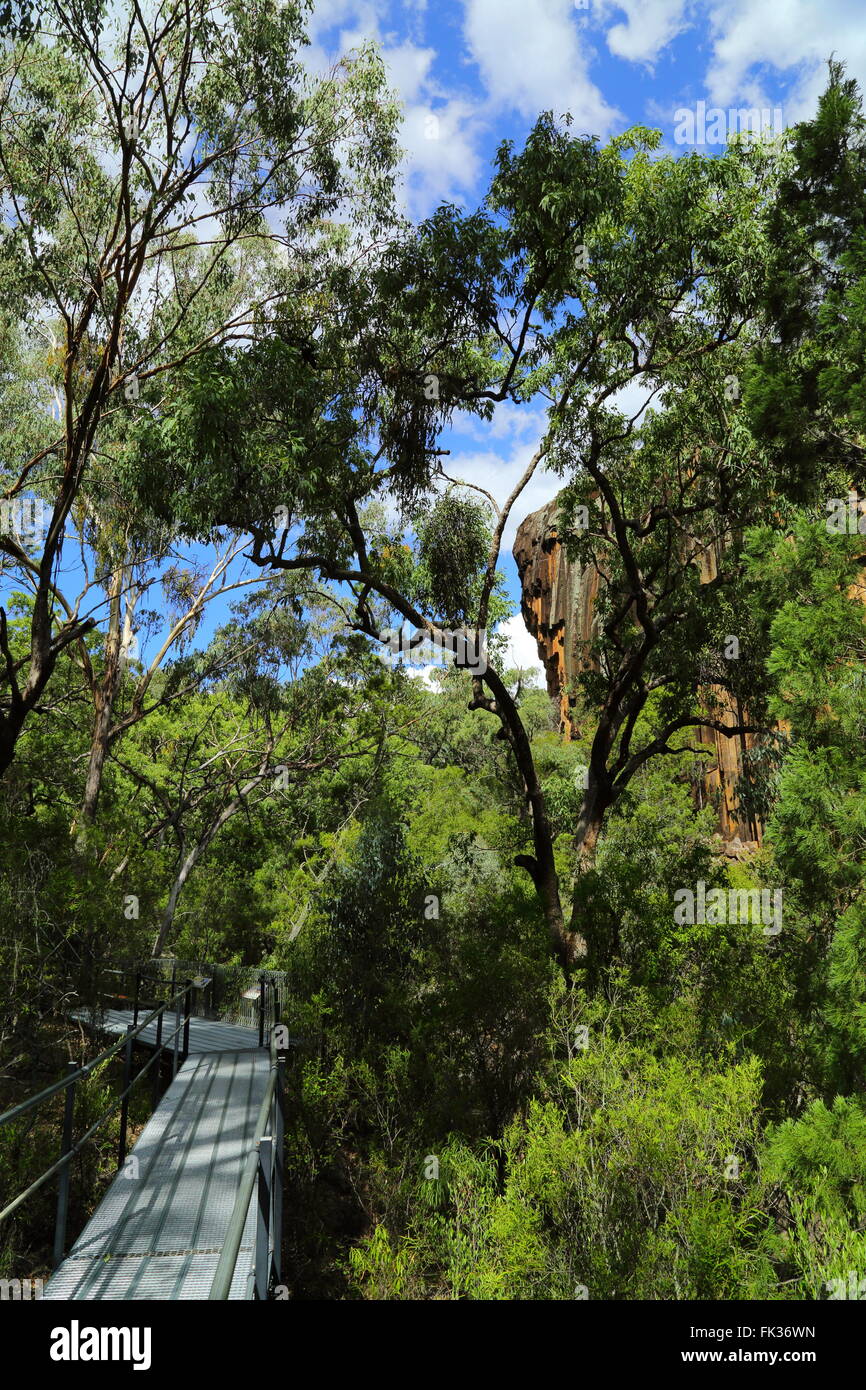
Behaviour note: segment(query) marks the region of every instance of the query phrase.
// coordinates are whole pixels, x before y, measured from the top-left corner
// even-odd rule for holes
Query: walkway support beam
[[[122,1168],[126,1158],[129,1100],[129,1094],[131,1087],[134,1027],[129,1023],[126,1033],[124,1059],[118,1153],[118,1168]]]
[[[273,1139],[271,1135],[262,1137],[258,1145],[258,1205],[255,1252],[255,1296],[260,1301],[267,1301],[271,1266],[271,1251],[270,1247],[273,1168]]]
[[[67,1160],[60,1169],[55,1225],[53,1252],[53,1267],[56,1268],[64,1259],[69,1201],[70,1173],[70,1165]],[[70,1061],[67,1065],[68,1080],[66,1090],[61,1145],[61,1159],[65,1159],[72,1147],[73,1119],[76,1083],[79,1069],[76,1063]]]

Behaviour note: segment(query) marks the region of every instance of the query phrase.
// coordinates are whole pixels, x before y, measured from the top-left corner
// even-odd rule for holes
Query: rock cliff
[[[549,695],[559,703],[561,732],[567,740],[579,735],[575,712],[574,683],[585,661],[586,645],[593,635],[594,607],[599,581],[598,571],[569,559],[557,536],[558,501],[556,497],[521,522],[513,549],[522,587],[522,614],[528,630],[536,639],[539,656],[544,665]],[[748,820],[738,808],[735,786],[743,767],[743,757],[752,739],[745,737],[728,737],[709,729],[698,730],[699,741],[710,749],[714,757],[707,759],[704,774],[694,791],[698,805],[710,803],[717,808],[719,830],[729,855],[761,843],[761,824]],[[708,581],[715,572],[715,557],[708,551],[701,559],[703,578]],[[741,721],[731,706],[719,718],[731,727]]]

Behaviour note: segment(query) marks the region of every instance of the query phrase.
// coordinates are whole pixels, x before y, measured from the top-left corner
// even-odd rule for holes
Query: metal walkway
[[[189,1021],[189,1054],[252,1049],[258,1045],[258,1034],[255,1028],[209,1020],[192,1015]],[[133,1024],[134,1014],[131,1009],[104,1009],[95,1016],[89,1011],[74,1012],[71,1017],[98,1031],[114,1035],[125,1035],[128,1026]],[[157,1024],[155,1020],[138,1033],[139,1042],[153,1046],[157,1043]],[[168,1033],[173,1025],[173,1016],[170,1015],[164,1031]]]
[[[109,1046],[84,1063],[68,1062],[64,1075],[0,1114],[0,1131],[51,1102],[62,1114],[59,1157],[35,1175],[25,1170],[25,1186],[0,1206],[0,1224],[49,1182],[57,1185],[52,1274],[41,1296],[49,1300],[266,1300],[285,1287],[281,1284],[281,1244],[284,1183],[285,1075],[288,1057],[298,1045],[281,1022],[280,982],[264,971],[240,998],[255,1004],[253,1028],[226,987],[216,992],[225,1017],[215,1017],[213,971],[178,983],[173,960],[171,979],[149,977],[141,966],[103,967],[113,989],[100,990],[101,976],[91,979],[87,997],[133,1003],[133,1008],[81,1009],[72,1016],[93,1031],[116,1036]],[[117,1175],[86,1228],[66,1254],[72,1165],[104,1124],[118,1115]],[[122,1084],[94,1120],[92,1108],[80,1105],[81,1085],[110,1063],[123,1062]],[[155,1107],[131,1154],[127,1149],[130,1097],[147,1076]],[[165,1069],[170,1061],[173,1080],[157,1105]],[[157,995],[167,985],[167,997],[143,1003],[142,985]],[[126,975],[134,973],[133,994],[121,993]],[[143,1064],[136,1058],[137,1044],[152,1054]]]
[[[252,1030],[191,1019],[190,1054],[142,1132],[132,1152],[90,1222],[45,1287],[44,1300],[131,1300],[206,1299],[226,1236],[258,1114],[268,1083],[270,1060]],[[228,1298],[252,1298],[256,1207],[251,1202],[243,1232],[240,1251]],[[214,1049],[213,1033],[196,1032],[195,1024],[217,1032],[216,1050],[203,1051],[199,1044],[208,1039]],[[119,1031],[124,1031],[132,1013],[115,1010]],[[231,1049],[231,1033],[249,1038],[242,1050]]]

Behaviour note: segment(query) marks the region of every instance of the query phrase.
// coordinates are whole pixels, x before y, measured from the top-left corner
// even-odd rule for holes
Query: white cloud
[[[651,384],[646,384],[643,378],[637,377],[632,379],[609,398],[607,404],[620,411],[629,419],[634,419],[636,429],[645,424],[647,418],[645,412],[648,407],[658,412],[663,408],[660,393],[656,392]]]
[[[481,162],[477,145],[484,125],[472,103],[455,98],[443,103],[418,103],[407,105],[400,138],[405,152],[410,209],[422,216],[430,212],[443,201],[462,201],[461,197],[475,187],[481,175]]]
[[[309,32],[312,39],[316,40],[325,33],[341,25],[351,25],[371,36],[378,32],[378,25],[387,13],[387,0],[316,0],[308,25]]]
[[[652,63],[663,49],[687,26],[687,11],[690,7],[689,0],[617,0],[605,6],[605,13],[626,12],[626,23],[618,22],[608,30],[607,41],[610,51],[617,57],[636,62]]]
[[[505,404],[499,406],[492,422],[482,422],[469,415],[462,415],[454,421],[462,436],[489,442],[493,447],[465,450],[459,441],[446,440],[452,449],[451,455],[442,461],[443,469],[450,479],[484,489],[501,508],[521,478],[543,436],[546,420],[545,411]],[[513,507],[503,535],[502,556],[510,555],[518,527],[527,515],[543,506],[561,490],[564,479],[540,463]],[[662,408],[658,395],[651,396],[652,388],[636,378],[613,395],[607,404],[620,410],[629,418],[636,416],[647,404],[658,411]],[[646,421],[644,414],[634,422],[637,428]]]
[[[725,107],[744,99],[754,105],[780,104],[766,99],[764,89],[751,70],[764,65],[782,73],[790,73],[797,79],[789,98],[782,103],[785,122],[789,124],[813,112],[827,77],[826,61],[833,52],[844,58],[849,74],[863,83],[866,78],[866,31],[861,0],[827,0],[817,5],[814,0],[773,0],[772,4],[760,5],[751,0],[725,0],[710,7],[714,54],[706,77],[710,102]]]
[[[316,6],[310,28],[312,44],[305,54],[305,62],[312,72],[325,72],[336,57],[371,41],[379,45],[388,85],[397,95],[404,108],[398,140],[405,153],[403,165],[405,206],[412,217],[425,217],[444,201],[463,203],[478,184],[482,171],[479,148],[487,127],[484,99],[471,101],[444,88],[433,73],[437,50],[402,38],[399,42],[387,28],[388,7],[383,0],[326,0]],[[415,19],[423,12],[423,4],[415,7]]]
[[[532,671],[536,677],[536,684],[544,684],[544,667],[538,656],[537,643],[527,630],[520,614],[516,614],[501,624],[498,631],[508,637],[508,644],[505,655],[505,668],[514,668],[524,671]]]
[[[386,59],[391,83],[397,88],[404,102],[409,103],[417,100],[419,93],[428,81],[431,64],[436,56],[435,49],[428,47],[420,47],[408,42],[399,45],[388,47],[386,51]]]
[[[421,667],[405,664],[403,668],[407,676],[411,679],[417,680],[429,690],[438,691],[441,687],[441,674],[442,668],[432,665]]]
[[[474,439],[488,440],[492,438],[516,441],[525,438],[528,433],[535,440],[541,439],[546,421],[546,411],[537,407],[516,404],[509,400],[497,402],[492,420],[483,420],[469,412],[455,412],[454,425],[456,430]]]
[[[500,509],[527,468],[538,441],[534,441],[501,455],[489,450],[473,452],[457,451],[453,457],[444,461],[445,471],[452,479],[479,487],[491,494]],[[512,508],[503,536],[502,552],[510,554],[518,526],[526,516],[556,495],[563,484],[558,476],[540,465]]]
[[[553,109],[556,115],[570,110],[579,128],[600,135],[606,134],[619,116],[589,77],[587,56],[580,43],[574,8],[569,0],[466,0],[464,34],[471,53],[478,66],[492,105],[516,110],[531,119],[544,110]]]

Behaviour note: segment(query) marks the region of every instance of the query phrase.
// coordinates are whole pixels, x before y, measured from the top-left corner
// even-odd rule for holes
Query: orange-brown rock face
[[[576,731],[572,718],[574,699],[567,693],[584,662],[585,643],[591,639],[593,628],[593,609],[598,586],[598,573],[569,560],[557,537],[556,524],[559,503],[554,499],[526,518],[518,529],[513,550],[522,586],[522,614],[529,632],[536,638],[539,658],[544,664],[549,695],[560,702],[561,732],[569,740]]]
[[[544,664],[549,695],[560,703],[560,730],[567,741],[578,733],[574,715],[574,679],[585,666],[594,623],[594,606],[600,577],[593,566],[582,568],[578,562],[569,560],[557,536],[558,502],[555,498],[523,521],[517,532],[513,552],[521,582],[523,619],[538,645],[539,658]],[[714,752],[714,758],[707,760],[704,775],[696,794],[697,803],[717,805],[720,832],[730,855],[761,842],[761,824],[748,820],[738,808],[735,786],[743,768],[743,757],[752,737],[729,737],[708,728],[696,731],[699,741]],[[730,727],[742,722],[725,692],[716,689],[715,696],[725,707],[713,716]],[[699,557],[705,583],[716,573],[716,557],[709,550]]]

